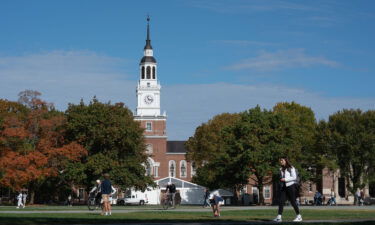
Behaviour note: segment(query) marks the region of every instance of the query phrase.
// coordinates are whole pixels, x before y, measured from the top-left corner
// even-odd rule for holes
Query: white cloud
[[[335,67],[339,66],[339,63],[325,58],[320,56],[310,56],[305,53],[304,49],[291,49],[287,50],[280,50],[275,52],[271,52],[261,51],[259,55],[253,58],[246,59],[236,64],[225,67],[230,70],[235,70],[250,69],[260,71],[266,71],[279,70],[288,68],[309,67],[313,66],[320,65],[331,67]]]
[[[130,80],[123,67],[125,60],[97,54],[91,52],[69,51],[56,51],[52,52],[14,57],[0,57],[0,98],[12,100],[17,100],[17,94],[26,89],[39,90],[43,95],[43,99],[55,103],[58,109],[65,110],[69,102],[78,104],[82,97],[87,103],[95,94],[100,101],[123,102],[131,109],[135,110],[136,98],[135,93],[136,81]],[[343,108],[360,108],[364,110],[375,108],[375,98],[335,98],[325,97],[317,93],[313,93],[302,90],[279,86],[264,86],[242,85],[223,83],[210,84],[168,85],[163,85],[161,96],[162,104],[162,111],[166,110],[168,114],[167,127],[170,140],[183,140],[194,134],[195,128],[215,115],[225,112],[241,112],[259,104],[262,108],[272,108],[277,102],[286,101],[294,101],[312,108],[319,119],[326,118],[331,114]],[[132,74],[131,78],[137,79],[137,74]],[[138,68],[137,63],[129,67]],[[161,76],[161,85],[164,80]]]
[[[127,80],[128,76],[123,67],[128,62],[123,59],[101,55],[87,51],[53,51],[43,53],[20,56],[6,57],[0,57],[0,97],[12,100],[17,100],[17,94],[26,89],[36,90],[42,93],[42,97],[47,101],[55,103],[57,109],[65,109],[69,103],[78,103],[82,97],[87,103],[95,94],[101,101],[121,101],[127,103],[135,103],[134,87],[136,82]]]

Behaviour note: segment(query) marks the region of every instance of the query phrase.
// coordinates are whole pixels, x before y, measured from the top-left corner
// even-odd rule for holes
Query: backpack
[[[295,168],[294,167],[296,175],[296,179],[295,184],[297,184],[299,186],[301,182],[301,178],[299,173],[297,169]],[[287,168],[288,171],[291,175],[291,168]]]
[[[295,167],[294,170],[295,168],[296,178],[295,184],[296,190],[296,197],[300,197],[301,186],[302,186],[301,182],[301,178],[299,173],[297,169]],[[288,172],[291,173],[291,168],[287,168]]]

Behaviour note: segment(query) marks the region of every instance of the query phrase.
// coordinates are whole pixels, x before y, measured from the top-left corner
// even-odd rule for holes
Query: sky
[[[139,62],[142,57],[146,36],[147,14],[151,17],[150,26],[151,42],[158,65],[158,78],[161,84],[161,108],[168,113],[167,130],[168,140],[185,140],[194,135],[195,128],[221,113],[242,112],[258,105],[269,110],[277,103],[294,101],[313,110],[317,120],[327,120],[331,114],[343,109],[357,108],[365,110],[375,110],[375,28],[375,0],[316,0],[312,1],[290,0],[149,0],[135,1],[109,0],[66,0],[62,1],[46,0],[0,0],[0,98],[14,101],[18,100],[18,93],[27,89],[41,92],[43,100],[53,103],[60,111],[65,111],[69,103],[78,104],[82,98],[87,104],[95,96],[102,102],[124,102],[133,112],[136,107],[136,86],[139,79]]]

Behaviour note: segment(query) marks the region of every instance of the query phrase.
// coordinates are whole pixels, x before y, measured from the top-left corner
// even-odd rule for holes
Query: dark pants
[[[282,215],[283,211],[283,209],[286,199],[287,196],[289,200],[294,209],[296,214],[300,214],[299,209],[296,203],[296,188],[294,183],[293,185],[286,187],[282,187],[279,193],[279,205],[278,214],[281,215]]]
[[[205,197],[203,204],[203,207],[210,206],[209,200],[208,197]]]

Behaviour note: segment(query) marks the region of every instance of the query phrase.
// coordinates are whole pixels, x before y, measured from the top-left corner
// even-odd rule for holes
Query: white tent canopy
[[[205,187],[186,181],[173,177],[166,177],[155,181],[159,188],[159,191],[164,190],[165,190],[166,187],[168,182],[175,184],[176,188],[179,192],[181,197],[181,204],[202,204],[204,199],[204,191]]]
[[[180,195],[181,199],[181,204],[203,204],[205,193],[205,187],[183,180],[173,177],[166,177],[155,181],[157,188],[148,188],[144,193],[148,200],[148,204],[160,204],[162,194],[161,193],[165,191],[167,186],[168,182],[175,184],[176,188]],[[234,196],[232,192],[222,189],[217,189],[219,193],[224,199],[229,200],[229,202],[225,202],[230,204],[230,197]]]

